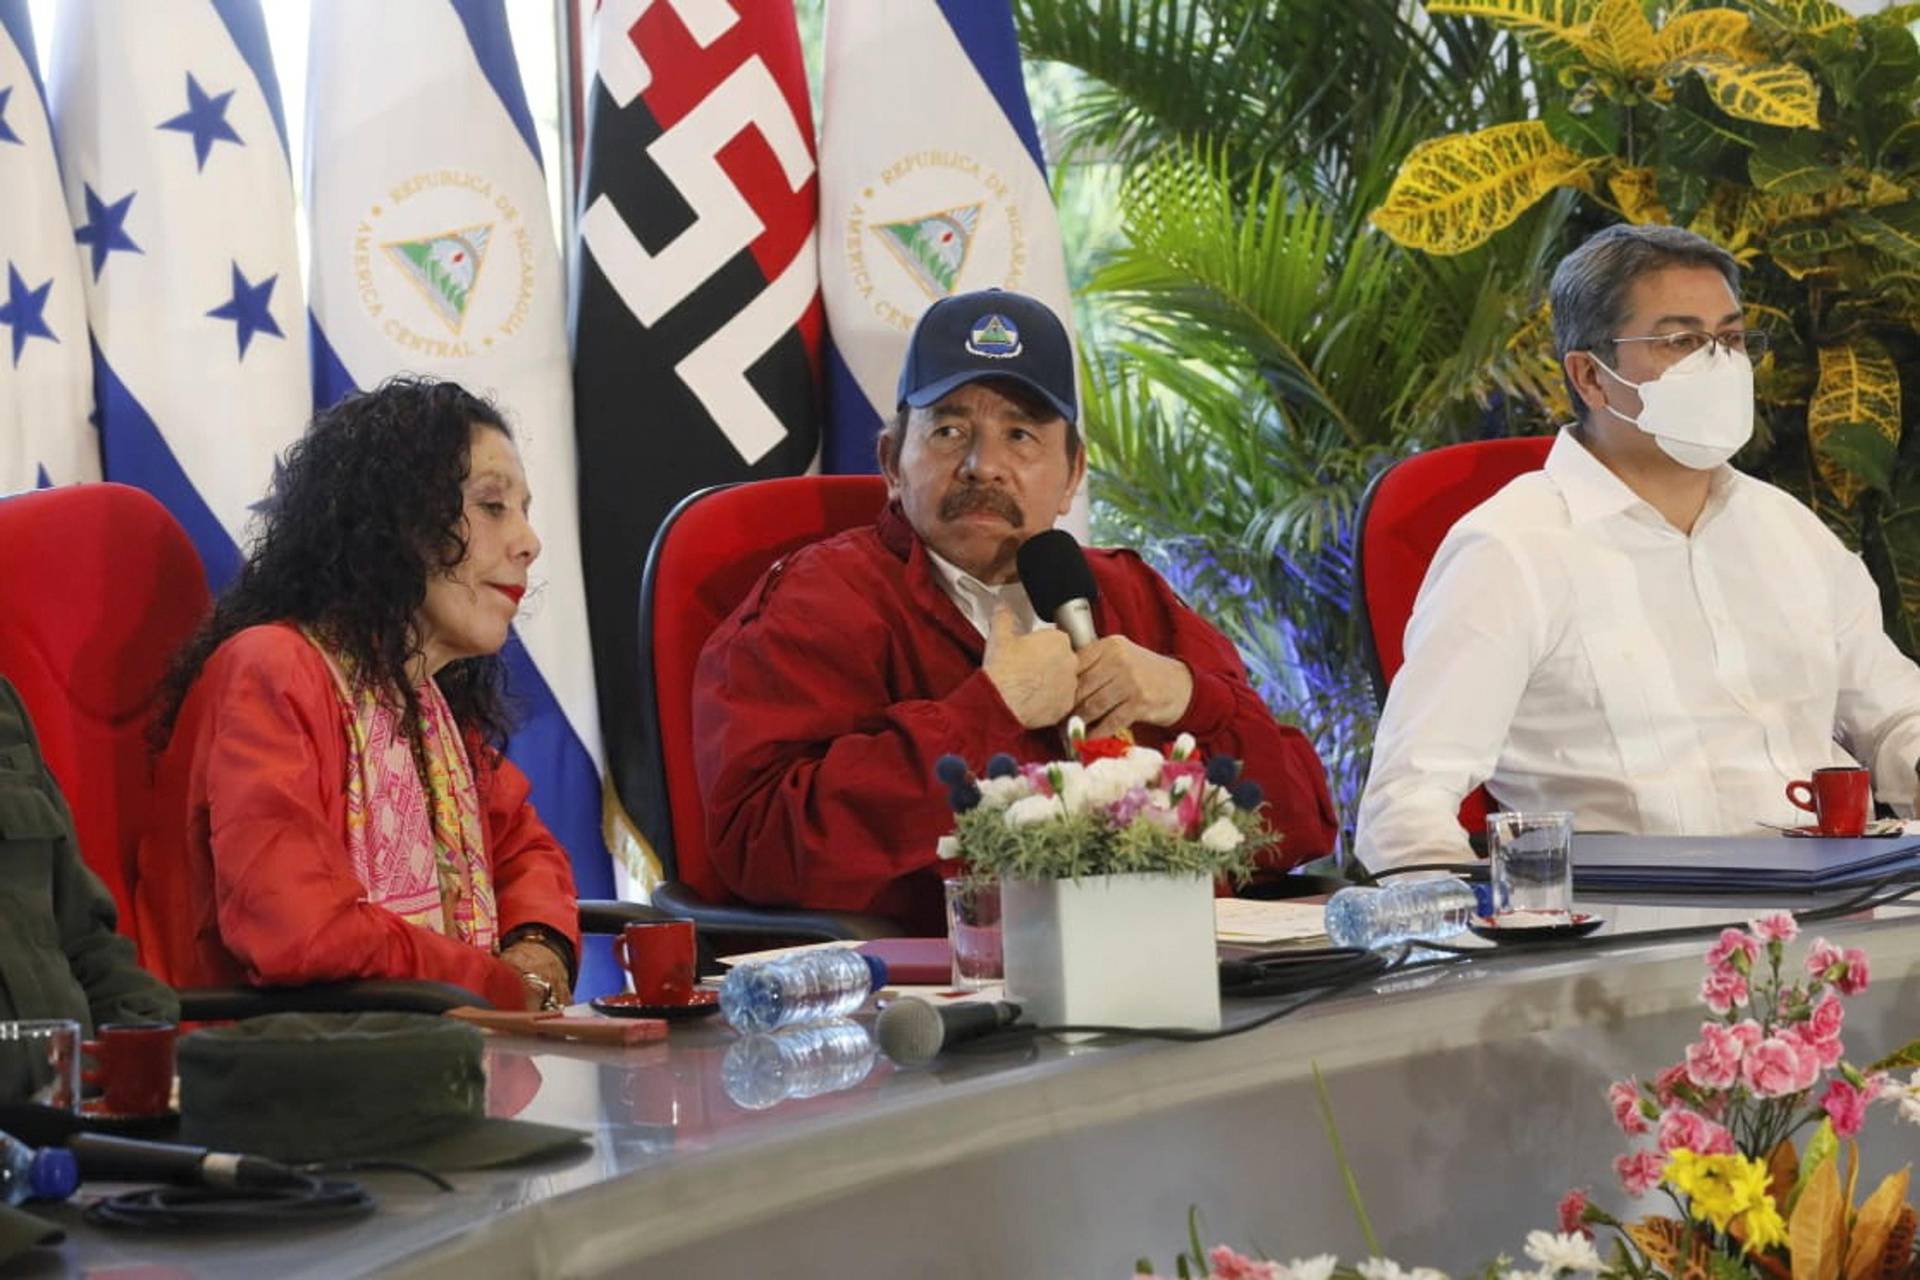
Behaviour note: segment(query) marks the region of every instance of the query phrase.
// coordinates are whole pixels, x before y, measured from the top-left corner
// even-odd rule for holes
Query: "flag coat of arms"
[[[0,494],[47,485],[100,478],[98,438],[91,422],[92,372],[78,250],[67,214],[25,0],[0,0]]]
[[[679,499],[708,485],[803,472],[816,458],[821,315],[816,244],[817,180],[807,83],[793,9],[785,3],[728,4],[717,0],[603,0],[591,21],[574,335],[588,591],[612,775],[630,812],[656,839],[667,824],[663,797],[657,794],[650,698],[639,671],[638,590],[654,532]]]
[[[495,401],[513,430],[534,499],[532,519],[545,548],[533,568],[534,584],[505,651],[516,724],[507,752],[533,782],[533,804],[569,853],[581,897],[612,897],[615,881],[603,836],[600,732],[581,571],[571,376],[566,345],[564,286],[538,144],[501,0],[328,0],[312,9],[307,154],[316,394],[322,406],[401,372],[445,377]],[[618,981],[609,957],[596,949],[583,958],[582,993],[611,990]]]
[[[105,476],[149,489],[178,518],[198,547],[216,591],[236,573],[251,511],[267,492],[276,456],[301,433],[310,414],[310,388],[292,186],[279,91],[258,4],[252,0],[149,0],[137,5],[67,0],[60,7],[51,92],[63,183],[94,342],[93,372]]]
[[[832,472],[874,472],[876,433],[895,411],[899,372],[913,325],[928,304],[952,294],[999,286],[1029,294],[1048,304],[1072,330],[1071,301],[1059,231],[1022,77],[1017,40],[1007,0],[887,0],[883,3],[835,4],[828,10],[821,150],[821,279],[828,324],[828,416],[822,466]]]

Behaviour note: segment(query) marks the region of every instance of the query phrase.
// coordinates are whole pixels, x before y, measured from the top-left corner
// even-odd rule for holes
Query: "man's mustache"
[[[1024,526],[1023,513],[1012,497],[1000,489],[984,486],[971,485],[951,490],[942,500],[939,516],[946,521],[976,511],[984,511],[1000,516],[1016,528]]]

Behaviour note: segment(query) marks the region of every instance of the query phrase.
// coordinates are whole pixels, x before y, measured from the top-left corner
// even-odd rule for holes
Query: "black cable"
[[[357,1182],[295,1175],[300,1183],[281,1188],[156,1187],[102,1198],[86,1208],[84,1218],[95,1225],[153,1231],[208,1229],[284,1228],[291,1225],[345,1220],[367,1216],[376,1208],[374,1198]]]
[[[399,1161],[372,1159],[310,1164],[286,1171],[287,1185],[274,1187],[157,1187],[106,1197],[87,1207],[84,1217],[96,1225],[155,1231],[197,1229],[240,1229],[350,1220],[372,1213],[377,1201],[356,1181],[319,1176],[333,1172],[396,1171],[417,1176],[450,1193],[454,1186],[438,1174],[417,1165]]]

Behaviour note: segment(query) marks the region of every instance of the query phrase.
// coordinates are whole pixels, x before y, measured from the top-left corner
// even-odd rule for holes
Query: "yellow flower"
[[[1737,1154],[1701,1155],[1683,1147],[1672,1150],[1662,1181],[1687,1198],[1688,1216],[1711,1224],[1717,1232],[1725,1233],[1737,1219],[1744,1228],[1746,1251],[1765,1249],[1786,1241],[1786,1227],[1768,1190],[1768,1170],[1762,1162]]]

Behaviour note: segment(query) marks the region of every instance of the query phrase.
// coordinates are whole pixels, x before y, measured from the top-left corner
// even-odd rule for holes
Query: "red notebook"
[[[887,964],[889,985],[926,985],[945,986],[951,983],[952,952],[946,937],[904,937],[872,940],[861,944],[856,950],[879,958]]]

